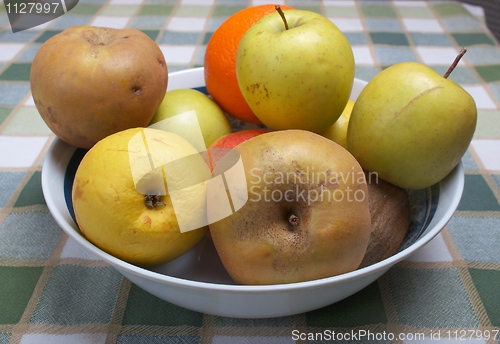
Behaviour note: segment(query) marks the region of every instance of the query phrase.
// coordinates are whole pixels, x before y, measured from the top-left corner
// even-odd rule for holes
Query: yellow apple
[[[349,122],[353,107],[355,102],[353,100],[349,100],[346,106],[338,120],[331,126],[328,129],[321,133],[322,136],[326,137],[339,144],[343,147],[347,149],[347,131]]]
[[[176,89],[166,93],[163,100],[154,116],[150,122],[153,126],[163,120],[191,111],[195,111],[206,148],[210,146],[217,139],[232,132],[232,128],[228,118],[220,106],[208,96],[198,90],[190,89]],[[169,131],[189,133],[185,136],[195,137],[199,131],[198,125],[187,116],[180,116],[175,122],[176,127],[163,128],[160,124],[159,128]]]
[[[108,253],[127,262],[140,265],[156,265],[172,260],[188,251],[204,236],[208,227],[205,214],[206,204],[206,182],[210,177],[210,170],[196,149],[180,136],[164,131],[147,128],[132,128],[108,136],[93,146],[82,159],[75,176],[72,197],[76,221],[83,235],[91,242]]]

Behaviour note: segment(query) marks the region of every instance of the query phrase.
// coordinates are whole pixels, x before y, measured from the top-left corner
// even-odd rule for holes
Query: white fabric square
[[[426,245],[405,260],[408,260],[406,261],[421,262],[446,261],[452,261],[453,259],[451,255],[448,250],[441,233],[440,233]]]
[[[199,5],[208,6],[213,5],[214,1],[215,0],[181,0],[182,5]]]
[[[33,333],[29,333],[23,335],[20,342],[22,344],[65,344],[69,343],[76,344],[85,344],[89,343],[98,344],[104,344],[106,339],[106,334],[101,333],[75,334],[69,334],[59,335],[53,334]]]
[[[363,30],[363,25],[360,19],[358,18],[327,18],[329,19],[343,32],[362,32]]]
[[[463,87],[474,99],[478,110],[486,109],[485,110],[497,109],[497,107],[493,100],[491,98],[488,93],[483,87],[484,86],[464,86]]]
[[[251,0],[251,6],[253,6],[266,5],[270,3],[269,0]],[[272,4],[286,5],[285,4],[285,0],[276,0],[278,1],[273,1]]]
[[[163,45],[159,45],[166,60],[167,64],[189,64],[193,57],[196,50],[196,46],[181,46]]]
[[[420,46],[415,49],[422,59],[424,64],[429,65],[439,65],[450,66],[457,56],[458,52],[455,48],[451,47],[422,47]],[[458,65],[462,67],[465,63],[461,60]]]
[[[14,58],[25,46],[24,44],[14,43],[1,43],[0,46],[0,61],[9,61],[14,59]]]
[[[402,22],[404,27],[409,31],[413,32],[436,33],[441,33],[445,31],[437,19],[433,19],[409,18],[402,18]]]
[[[68,238],[67,242],[65,244],[60,256],[62,258],[78,258],[88,260],[100,260],[100,258],[94,255],[85,249],[80,246],[76,241],[71,238]]]
[[[199,31],[203,31],[206,24],[206,18],[182,17],[171,17],[170,21],[167,25],[167,29],[172,31],[187,32]]]
[[[409,0],[407,1],[393,1],[392,4],[396,6],[405,7],[427,7],[427,2],[425,1],[415,1]]]
[[[94,18],[94,19],[90,24],[90,25],[95,26],[105,27],[119,29],[125,28],[130,19],[129,17],[120,17],[102,16],[98,16]]]
[[[118,4],[123,5],[131,5],[142,4],[143,2],[143,0],[111,0],[109,4],[114,5]]]
[[[323,0],[323,5],[326,6],[346,7],[354,7],[356,6],[356,2],[352,0]]]
[[[354,56],[356,65],[368,65],[373,66],[374,64],[374,60],[371,52],[369,48],[370,47],[362,46],[353,46],[352,49]]]
[[[7,167],[9,168],[22,167],[26,168],[32,166],[46,143],[48,139],[48,136],[40,137],[30,137],[8,136],[0,136],[0,167]]]
[[[487,170],[496,171],[500,171],[500,141],[496,140],[473,140],[471,144],[472,147],[481,161],[483,165]]]
[[[24,106],[35,106],[34,100],[31,92],[30,91],[28,99],[25,101]]]

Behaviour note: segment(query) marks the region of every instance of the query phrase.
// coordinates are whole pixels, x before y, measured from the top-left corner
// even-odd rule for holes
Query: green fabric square
[[[147,15],[143,16],[140,16],[134,17],[130,26],[131,28],[142,29],[156,29],[164,26],[167,20],[167,16],[159,16],[151,15],[145,16]],[[145,30],[143,31],[147,31],[149,30]]]
[[[320,14],[323,14],[320,6],[308,5],[303,4],[305,3],[300,3],[298,4],[289,4],[290,7],[292,7],[297,10],[301,10],[313,12]]]
[[[436,33],[428,33],[410,32],[411,39],[412,39],[415,45],[422,46],[451,46],[453,45],[451,41],[446,34]]]
[[[2,239],[0,242],[0,258],[15,259],[48,259],[52,254],[60,238],[62,231],[50,212],[42,211],[32,211],[24,213],[10,213],[5,219],[0,227],[0,236]]]
[[[325,16],[329,17],[350,18],[359,18],[359,13],[356,7],[346,6],[334,6],[324,7]]]
[[[470,15],[470,14],[463,6],[458,3],[451,3],[453,2],[448,3],[444,2],[435,4],[432,4],[432,2],[428,3],[433,6],[435,11],[437,12],[439,16],[445,16],[466,15]]]
[[[480,44],[495,45],[494,41],[489,36],[484,33],[453,33],[452,35],[456,41],[458,45],[463,46],[467,46],[467,47]]]
[[[123,317],[122,325],[147,325],[170,326],[190,326],[201,327],[203,322],[203,314],[185,309],[164,301],[145,291],[132,283]]]
[[[449,76],[448,79],[452,80],[460,85],[465,84],[479,84],[480,82],[476,76],[471,70],[470,68],[457,66]],[[438,74],[443,75],[446,73],[450,66],[438,65],[431,65],[429,67],[436,71]]]
[[[397,10],[400,16],[408,18],[435,18],[435,16],[431,9],[427,7],[420,7],[402,6],[398,6]]]
[[[25,172],[0,172],[0,208],[5,207],[13,193],[24,176]]]
[[[211,36],[212,38],[213,32],[207,32],[204,37],[202,43],[203,45],[207,45],[210,40]]]
[[[19,104],[25,96],[30,90],[30,86],[29,83],[14,83],[0,82],[0,105],[11,105],[15,106]]]
[[[493,326],[500,327],[500,299],[499,295],[500,277],[500,271],[496,270],[469,269],[472,280],[478,292],[484,307]]]
[[[55,324],[67,326],[91,323],[108,324],[111,318],[123,276],[111,267],[87,267],[72,265],[59,265],[54,268],[46,283],[45,287],[31,319],[31,323]]]
[[[176,17],[209,17],[210,15],[210,6],[198,6],[180,5],[175,12]]]
[[[159,30],[140,30],[144,33],[154,41],[155,41],[159,34]]]
[[[246,6],[228,6],[220,5],[222,6],[217,6],[215,7],[212,15],[213,17],[222,16],[226,16],[228,17],[246,8]]]
[[[35,41],[35,43],[43,43],[50,38],[62,32],[64,30],[45,30]]]
[[[252,319],[240,318],[233,318],[227,317],[215,316],[213,322],[215,327],[234,327],[238,328],[247,327],[267,327],[271,328],[284,327],[294,327],[294,316],[290,316],[271,318]]]
[[[464,191],[460,202],[457,209],[463,211],[500,211],[500,206],[498,201],[495,197],[493,192],[481,175],[470,175],[466,174],[465,176]]]
[[[109,5],[105,7],[102,10],[99,15],[104,16],[130,16],[134,15],[137,10],[138,6],[136,5]]]
[[[0,316],[0,324],[16,324],[20,319],[23,314],[43,270],[43,267],[16,267],[0,266],[0,303],[1,307]]]
[[[367,39],[365,33],[359,32],[345,32],[344,34],[347,39],[351,45],[351,46],[360,45],[366,45],[368,44]]]
[[[313,327],[324,327],[328,328],[335,327],[351,327],[362,326],[372,324],[386,323],[388,321],[386,315],[377,281],[373,283],[355,294],[345,299],[326,307],[306,313],[306,317],[307,325]]]
[[[173,6],[169,5],[168,6],[158,5],[144,5],[140,10],[138,14],[139,15],[157,15],[155,16],[162,15],[168,15],[172,14]]]
[[[21,192],[15,204],[15,207],[22,207],[36,205],[46,205],[42,190],[41,183],[41,171],[35,171]]]
[[[475,68],[477,72],[485,82],[495,82],[500,81],[500,65],[488,65],[486,66],[477,66],[473,67]]]
[[[407,47],[399,46],[375,46],[374,49],[379,60],[382,65],[391,65],[403,62],[418,62],[418,60],[411,48]]]
[[[103,6],[99,5],[91,4],[87,4],[80,2],[72,9],[72,10],[68,12],[68,14],[73,15],[93,15],[97,13],[101,8]]]
[[[376,67],[372,66],[364,66],[356,65],[355,68],[355,77],[362,80],[367,81],[368,81],[375,77],[378,73],[378,71]]]
[[[30,75],[31,63],[13,63],[5,69],[0,75],[0,80],[5,81],[30,81]]]
[[[13,133],[36,134],[49,134],[52,132],[46,124],[38,112],[35,107],[22,107],[16,112],[8,123],[5,127],[2,133]]]
[[[479,324],[457,269],[453,268],[437,270],[408,269],[395,266],[386,273],[391,292],[391,297],[399,320],[402,325],[418,327],[443,328],[477,327]]]
[[[201,34],[197,32],[183,32],[165,31],[159,42],[160,44],[183,45],[197,45],[198,41]]]
[[[362,13],[367,17],[377,17],[392,18],[396,18],[397,16],[394,10],[394,9],[389,6],[379,5],[366,4],[362,4],[361,7]]]
[[[403,33],[380,32],[371,32],[370,35],[371,39],[374,44],[388,45],[405,46],[409,46],[409,42],[405,34]]]
[[[482,218],[454,216],[449,222],[447,227],[460,254],[464,260],[469,261],[491,263],[500,263],[500,256],[498,253],[498,247],[500,247],[500,218],[494,217],[488,217]]]
[[[201,344],[201,337],[194,335],[176,335],[172,336],[158,335],[126,335],[122,334],[117,337],[116,344],[162,344],[166,343],[171,344]]]
[[[0,107],[0,126],[2,123],[8,116],[12,110],[12,108],[6,107]]]

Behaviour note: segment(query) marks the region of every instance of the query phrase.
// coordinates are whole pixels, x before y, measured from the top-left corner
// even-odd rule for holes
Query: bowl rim
[[[123,261],[107,253],[88,241],[80,232],[69,214],[66,206],[62,213],[60,207],[61,202],[60,198],[64,198],[64,194],[58,194],[64,187],[64,177],[69,162],[77,148],[68,144],[56,137],[49,148],[43,163],[41,180],[43,193],[49,210],[63,231],[85,249],[120,271],[150,280],[179,287],[200,290],[215,293],[219,292],[232,293],[247,293],[254,294],[301,290],[319,288],[326,285],[340,284],[347,280],[359,279],[389,269],[398,262],[408,257],[433,239],[445,226],[453,215],[461,199],[464,186],[464,171],[462,161],[457,165],[448,176],[439,182],[440,186],[439,194],[442,195],[444,186],[454,186],[454,190],[447,192],[452,192],[452,198],[450,206],[444,212],[443,216],[435,223],[431,221],[428,228],[413,244],[390,257],[369,266],[336,276],[301,282],[283,284],[261,285],[233,285],[211,282],[196,281],[167,275]],[[199,80],[203,71],[203,67],[191,69],[170,73],[169,77],[183,77],[192,74]],[[359,82],[366,84],[366,81],[355,79]],[[55,188],[52,183],[59,183]],[[56,178],[62,174],[62,179]],[[72,221],[68,223],[68,216]]]

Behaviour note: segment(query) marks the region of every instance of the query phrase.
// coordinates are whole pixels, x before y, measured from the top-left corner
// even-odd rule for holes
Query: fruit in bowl
[[[246,203],[237,211],[219,221],[211,222],[209,217],[220,212],[221,203],[220,194],[214,193],[208,188],[207,198],[210,234],[222,262],[233,279],[240,284],[279,284],[300,282],[329,277],[352,271],[358,268],[365,254],[371,232],[371,226],[367,187],[364,174],[358,163],[347,150],[330,140],[312,132],[300,130],[282,130],[256,136],[236,146],[234,150],[238,152],[243,163],[246,187],[237,186],[248,194]],[[231,154],[226,154],[213,171],[216,176],[218,167],[223,165]],[[232,199],[239,196],[230,188]]]
[[[48,127],[62,140],[75,146],[88,149],[101,139],[116,132],[133,127],[146,127],[155,113],[165,94],[168,81],[168,71],[164,56],[157,44],[141,31],[134,29],[117,29],[89,26],[74,26],[52,37],[42,44],[33,61],[30,74],[31,91],[37,109]]]
[[[349,150],[366,170],[378,172],[380,178],[400,187],[411,189],[423,189],[437,183],[453,170],[460,161],[467,150],[474,134],[477,118],[477,109],[473,97],[458,84],[447,78],[466,50],[462,50],[444,77],[440,75],[430,68],[420,63],[410,62],[399,63],[384,70],[372,79],[360,94],[352,111],[347,134],[347,145]]]
[[[232,128],[230,123],[224,112],[218,104],[208,96],[198,90],[190,89],[175,89],[167,92],[157,111],[149,124],[150,127],[156,127],[163,130],[177,132],[187,133],[188,136],[192,137],[199,133],[200,129],[204,142],[204,147],[208,147],[216,140],[225,135],[232,133]],[[170,125],[167,127],[163,127],[161,121],[184,113],[195,110],[198,121],[189,121],[189,116],[179,116],[179,120],[175,121],[175,129]]]
[[[320,133],[330,126],[338,119],[346,105],[352,90],[355,68],[353,52],[347,39],[334,23],[327,18],[314,12],[297,10],[278,11],[264,17],[251,27],[244,35],[239,45],[236,60],[236,70],[238,85],[248,104],[257,117],[272,130],[299,129]]]
[[[256,136],[266,133],[271,132],[266,129],[248,129],[242,131],[234,132],[223,136],[218,139],[211,144],[209,148],[209,164],[212,170],[217,164],[224,155],[241,143]]]
[[[195,148],[187,141],[178,135],[160,130],[145,128],[132,128],[111,135],[101,140],[88,151],[80,163],[75,175],[72,190],[72,201],[76,221],[83,235],[91,242],[104,251],[118,258],[131,263],[144,266],[161,264],[174,259],[188,251],[204,236],[207,229],[206,225],[183,231],[181,227],[181,216],[192,216],[191,223],[198,221],[198,216],[203,216],[206,205],[206,187],[202,182],[209,178],[210,172],[204,161]],[[173,163],[179,164],[175,169],[166,167]]]

